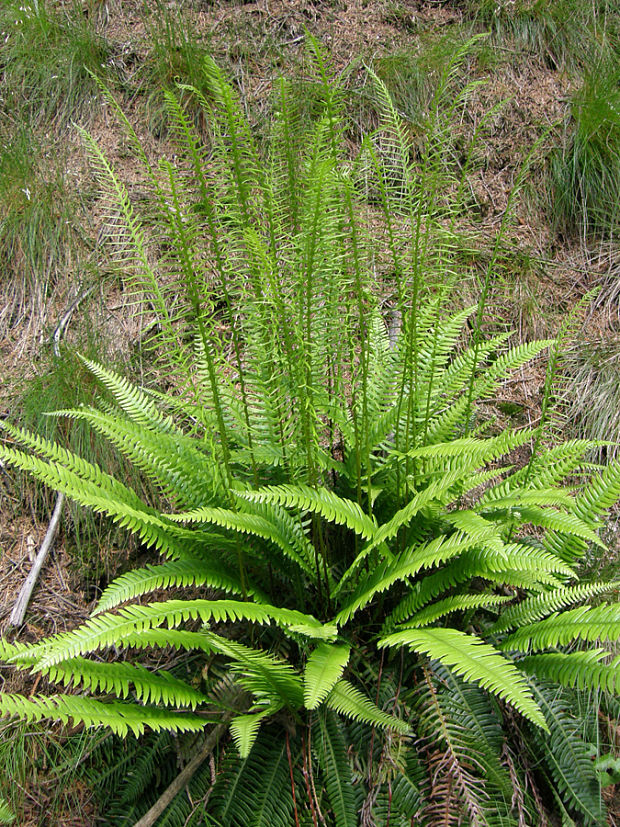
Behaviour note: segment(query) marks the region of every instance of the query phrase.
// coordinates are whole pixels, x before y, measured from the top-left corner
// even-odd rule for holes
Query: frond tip
[[[316,709],[329,693],[341,677],[349,659],[351,647],[347,645],[332,645],[324,643],[319,645],[312,653],[308,660],[304,676],[304,704],[307,709]]]
[[[405,735],[410,733],[410,727],[406,722],[384,712],[362,693],[347,681],[341,679],[335,685],[326,698],[326,705],[338,713],[357,721],[363,722],[381,729],[392,729]]]

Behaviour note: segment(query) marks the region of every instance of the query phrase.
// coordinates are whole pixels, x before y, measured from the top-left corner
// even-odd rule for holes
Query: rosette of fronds
[[[210,141],[197,134],[172,94],[166,98],[178,143],[175,161],[151,166],[128,122],[120,116],[152,189],[153,208],[144,221],[100,149],[85,135],[116,225],[115,248],[158,325],[154,349],[170,372],[173,390],[163,394],[140,389],[98,362],[86,362],[114,401],[59,413],[85,422],[126,456],[157,489],[167,507],[157,509],[121,480],[57,445],[8,424],[1,459],[122,525],[152,551],[153,561],[121,576],[105,589],[90,621],[33,645],[3,642],[2,659],[72,691],[0,698],[3,715],[107,726],[119,735],[152,731],[198,732],[199,754],[219,756],[215,784],[206,765],[194,777],[206,824],[379,823],[507,824],[532,821],[552,786],[567,809],[589,820],[603,818],[594,767],[566,772],[577,733],[568,703],[550,695],[548,686],[616,693],[620,671],[605,648],[620,633],[620,608],[598,597],[614,592],[614,583],[579,583],[577,565],[587,549],[600,547],[599,518],[620,496],[620,466],[594,472],[583,460],[592,443],[579,440],[543,449],[543,423],[533,429],[499,431],[477,417],[478,401],[491,399],[507,377],[548,348],[549,341],[509,347],[507,335],[482,333],[483,306],[459,308],[449,296],[452,235],[445,229],[445,164],[437,163],[444,129],[441,98],[434,103],[429,143],[420,161],[381,82],[375,80],[382,125],[353,160],[345,156],[343,97],[315,43],[309,43],[324,98],[315,124],[299,123],[286,81],[276,86],[274,123],[267,150],[258,143],[238,97],[211,60],[204,67],[208,96],[193,90],[209,115]],[[536,758],[521,758],[519,739],[536,732]],[[362,201],[360,184],[372,175],[376,210]],[[514,466],[515,452],[535,446],[527,466]],[[453,171],[454,193],[461,192],[466,169]],[[393,292],[388,326],[383,301],[387,289]],[[178,824],[191,816],[177,798]]]

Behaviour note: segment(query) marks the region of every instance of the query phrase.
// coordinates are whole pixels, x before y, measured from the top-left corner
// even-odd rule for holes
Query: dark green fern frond
[[[451,613],[458,611],[498,606],[502,604],[513,600],[512,596],[487,594],[468,594],[464,595],[457,595],[443,599],[417,612],[411,617],[407,619],[407,625],[417,628],[427,625]]]
[[[290,827],[292,821],[293,805],[286,745],[281,737],[265,730],[260,735],[247,759],[242,761],[232,757],[227,760],[214,788],[208,807],[209,814],[213,815],[218,825],[229,827]],[[298,747],[294,752],[295,760],[298,754]]]
[[[367,516],[356,502],[340,497],[330,490],[323,488],[318,490],[302,485],[285,485],[281,486],[269,486],[258,490],[239,491],[234,494],[250,501],[257,501],[270,502],[287,507],[319,514],[327,520],[348,527],[365,539],[370,539],[376,533],[377,527],[373,520]]]
[[[533,734],[538,755],[543,756],[553,781],[567,798],[568,803],[579,813],[586,823],[600,825],[604,823],[604,807],[601,795],[600,782],[597,777],[589,749],[580,736],[581,721],[570,712],[566,701],[554,690],[544,687],[537,687],[531,684],[536,699],[543,713],[548,726],[548,735],[542,738],[537,732]]]
[[[312,744],[317,756],[329,802],[336,824],[343,827],[355,827],[358,823],[358,804],[351,770],[346,753],[347,745],[340,725],[337,719],[330,711],[323,715],[319,715],[316,723],[312,729]]]

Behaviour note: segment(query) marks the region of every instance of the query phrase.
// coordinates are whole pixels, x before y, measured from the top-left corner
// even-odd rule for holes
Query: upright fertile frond
[[[102,150],[86,131],[77,127],[88,151],[93,168],[102,192],[107,194],[111,223],[116,228],[111,236],[114,242],[115,254],[119,263],[134,269],[139,283],[149,292],[157,310],[159,323],[173,342],[178,338],[172,327],[169,313],[156,275],[152,269],[147,250],[147,242],[125,187],[119,180]]]
[[[546,723],[526,684],[513,663],[505,658],[493,647],[474,635],[468,635],[455,629],[427,628],[425,629],[409,629],[391,634],[379,641],[378,646],[391,648],[406,646],[414,651],[424,653],[446,665],[467,681],[472,681],[509,702],[524,716],[545,730]]]

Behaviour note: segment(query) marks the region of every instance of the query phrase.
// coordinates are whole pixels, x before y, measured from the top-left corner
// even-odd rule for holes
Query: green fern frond
[[[364,513],[360,506],[354,501],[342,498],[330,490],[323,488],[317,490],[304,485],[283,485],[279,486],[267,486],[261,489],[233,492],[238,496],[250,501],[271,502],[289,508],[315,513],[334,523],[346,526],[365,539],[369,539],[373,537],[377,529],[376,523]]]
[[[130,571],[118,577],[104,590],[94,611],[94,615],[107,611],[124,602],[152,591],[173,586],[207,585],[228,592],[239,594],[244,593],[236,575],[231,575],[223,566],[213,559],[208,561],[200,559],[186,559],[179,561],[167,561],[159,565],[148,565],[143,568]],[[247,594],[257,597],[260,593],[246,583],[245,588]]]
[[[453,458],[460,458],[471,467],[480,467],[505,455],[529,442],[532,436],[528,428],[519,430],[506,430],[497,436],[486,439],[477,439],[473,437],[465,437],[442,443],[435,443],[419,447],[399,456],[429,460]]]
[[[570,492],[555,488],[547,488],[537,487],[533,489],[519,489],[507,495],[491,499],[490,502],[484,499],[484,504],[476,507],[478,511],[513,509],[517,509],[521,506],[552,506],[570,509],[574,507],[575,501]]]
[[[393,611],[385,623],[392,624],[402,622],[443,592],[474,577],[481,577],[499,585],[507,585],[540,590],[543,584],[548,584],[558,587],[562,586],[554,575],[559,574],[572,578],[576,577],[574,571],[554,555],[535,546],[522,543],[512,543],[506,545],[501,553],[495,553],[488,549],[481,551],[475,548],[468,548],[441,570],[426,575]]]
[[[207,645],[211,650],[220,653],[231,660],[229,667],[239,682],[246,690],[254,695],[258,703],[268,706],[284,704],[293,709],[299,709],[303,704],[303,686],[301,678],[291,665],[268,653],[245,645],[237,641],[227,639],[211,632],[203,632]]]
[[[378,644],[380,648],[390,648],[406,646],[414,651],[425,654],[451,668],[455,673],[467,681],[474,682],[509,702],[525,717],[546,730],[546,723],[525,682],[512,662],[503,657],[496,649],[479,638],[454,629],[442,628],[410,629],[394,633],[380,640]]]
[[[462,479],[469,474],[469,469],[465,467],[443,473],[440,478],[432,482],[424,489],[416,493],[406,505],[397,511],[391,519],[376,530],[372,543],[373,547],[396,536],[400,528],[410,523],[414,516],[434,501],[445,504],[452,499],[451,491]]]
[[[590,440],[567,440],[567,441],[541,451],[533,458],[531,465],[521,469],[513,476],[514,484],[519,484],[526,479],[532,487],[541,488],[556,485],[564,479],[580,468],[587,453],[596,448],[597,444]]]
[[[128,529],[145,543],[172,556],[182,557],[190,547],[194,549],[200,540],[200,535],[184,529],[159,516],[158,512],[142,503],[134,492],[97,469],[97,480],[85,478],[93,466],[84,471],[84,476],[69,469],[56,461],[47,462],[36,457],[0,445],[0,458],[20,469],[28,472],[51,488],[61,492],[82,505],[109,516],[119,525]]]
[[[265,709],[255,712],[249,714],[239,715],[232,719],[230,726],[230,730],[233,740],[241,758],[243,759],[247,758],[259,734],[259,729],[263,719],[278,711],[279,706],[270,706]]]
[[[488,548],[501,555],[504,549],[504,543],[497,526],[472,510],[457,510],[445,514],[444,520],[470,539],[472,543],[484,548]]]
[[[170,630],[186,621],[199,619],[206,623],[212,621],[216,622],[245,620],[268,625],[273,623],[291,632],[318,639],[332,639],[337,632],[334,626],[322,624],[310,616],[293,610],[258,604],[228,600],[211,601],[207,600],[171,600],[142,606],[134,605],[121,608],[117,614],[99,614],[71,632],[58,635],[30,648],[30,652],[40,655],[39,666],[45,668],[65,660],[122,642],[129,634],[138,636],[143,631],[167,624]]]
[[[608,663],[604,662],[609,656],[609,652],[603,649],[596,649],[583,652],[561,653],[554,652],[527,656],[518,661],[517,665],[527,673],[558,683],[569,688],[590,689],[600,689],[616,695],[620,694],[620,656]]]
[[[620,636],[620,605],[602,605],[595,607],[586,606],[555,614],[550,617],[536,623],[521,627],[506,638],[500,645],[505,650],[527,652],[567,645],[573,641],[580,640],[588,642],[599,640],[617,640]]]
[[[349,659],[351,646],[343,644],[325,644],[319,645],[309,656],[304,673],[304,704],[307,709],[316,709],[330,692],[336,683],[340,679]]]
[[[322,772],[328,799],[334,814],[335,822],[340,827],[355,827],[359,824],[358,819],[355,792],[352,774],[346,751],[347,746],[337,718],[329,712],[325,715],[319,715],[317,724],[313,729],[313,747],[318,757],[318,761]]]
[[[498,383],[510,374],[516,371],[525,364],[532,361],[544,350],[552,345],[555,340],[549,339],[518,345],[502,355],[486,369],[482,375],[474,383],[474,398],[479,399],[484,398],[498,387]]]
[[[468,594],[464,595],[457,595],[443,599],[417,612],[407,620],[407,626],[418,628],[429,624],[440,618],[457,611],[470,610],[480,608],[493,607],[514,600],[512,596],[487,594]]]
[[[576,516],[589,526],[596,526],[598,518],[616,502],[620,499],[620,461],[609,464],[600,475],[596,474],[590,482],[576,499],[574,510]],[[575,536],[565,536],[560,528],[557,532],[550,532],[545,539],[545,544],[547,548],[568,561],[576,560],[582,557],[587,547],[587,541],[591,538]],[[598,538],[596,543],[600,545]]]
[[[456,533],[452,535],[441,535],[427,543],[415,546],[406,550],[394,560],[386,560],[367,576],[361,579],[352,600],[340,611],[336,618],[336,623],[341,626],[348,622],[354,614],[369,603],[376,595],[389,589],[394,583],[412,576],[422,569],[431,567],[455,557],[473,546],[476,542],[462,534]]]
[[[12,425],[4,420],[0,420],[0,430],[6,431],[15,441],[29,448],[34,452],[50,460],[58,466],[65,469],[79,479],[98,485],[103,491],[120,500],[139,507],[142,503],[136,493],[110,475],[106,474],[99,466],[89,462],[72,452],[38,435]],[[11,464],[13,458],[17,467],[24,456],[21,452],[11,450],[0,446],[4,453],[3,458]],[[31,463],[26,469],[35,475],[39,466],[35,463]],[[47,469],[48,463],[40,465],[43,470]]]
[[[406,722],[384,712],[361,692],[344,679],[340,679],[331,690],[324,702],[327,707],[346,717],[383,729],[392,729],[402,734],[410,733],[410,727]]]
[[[182,714],[154,707],[148,707],[136,704],[106,703],[87,697],[69,695],[61,696],[45,696],[37,695],[26,698],[17,694],[4,693],[0,697],[0,716],[29,721],[54,720],[67,724],[70,719],[76,724],[83,723],[87,728],[105,726],[124,738],[129,732],[136,736],[143,734],[148,728],[154,731],[166,730],[179,732],[200,731],[209,723],[207,719],[188,714]]]
[[[530,523],[547,529],[551,531],[560,532],[585,540],[605,550],[605,545],[594,531],[582,520],[574,514],[568,514],[554,510],[538,508],[531,505],[520,506],[512,512],[513,517],[525,523]]]
[[[9,805],[4,799],[0,798],[0,824],[12,824],[16,818],[15,814]]]
[[[139,664],[94,662],[80,657],[76,657],[49,667],[35,670],[50,678],[51,682],[83,687],[88,690],[114,694],[121,699],[129,696],[131,686],[136,698],[143,703],[160,704],[194,708],[209,699],[189,685],[166,672],[151,672]]]
[[[529,597],[505,611],[492,627],[492,633],[502,632],[517,626],[521,627],[534,622],[573,603],[588,599],[596,595],[618,588],[619,583],[591,583],[565,587],[546,592],[536,596]]]
[[[88,408],[54,411],[54,416],[62,416],[87,422],[90,427],[110,441],[117,449],[149,478],[168,497],[188,507],[205,500],[205,482],[209,480],[209,489],[217,489],[219,481],[214,475],[214,464],[197,446],[195,441],[183,435],[152,430],[145,426],[115,415]]]
[[[113,395],[117,403],[132,421],[144,427],[183,436],[183,432],[176,425],[171,417],[162,414],[154,403],[152,397],[126,378],[95,361],[82,357],[82,361],[86,366]]]
[[[167,515],[169,519],[178,522],[208,522],[238,532],[257,536],[275,543],[289,559],[293,560],[305,573],[311,577],[315,574],[313,566],[306,556],[301,556],[299,549],[300,543],[293,546],[282,526],[258,514],[249,514],[242,511],[233,511],[228,509],[203,507],[184,513]],[[308,547],[304,544],[300,547],[306,552]]]

